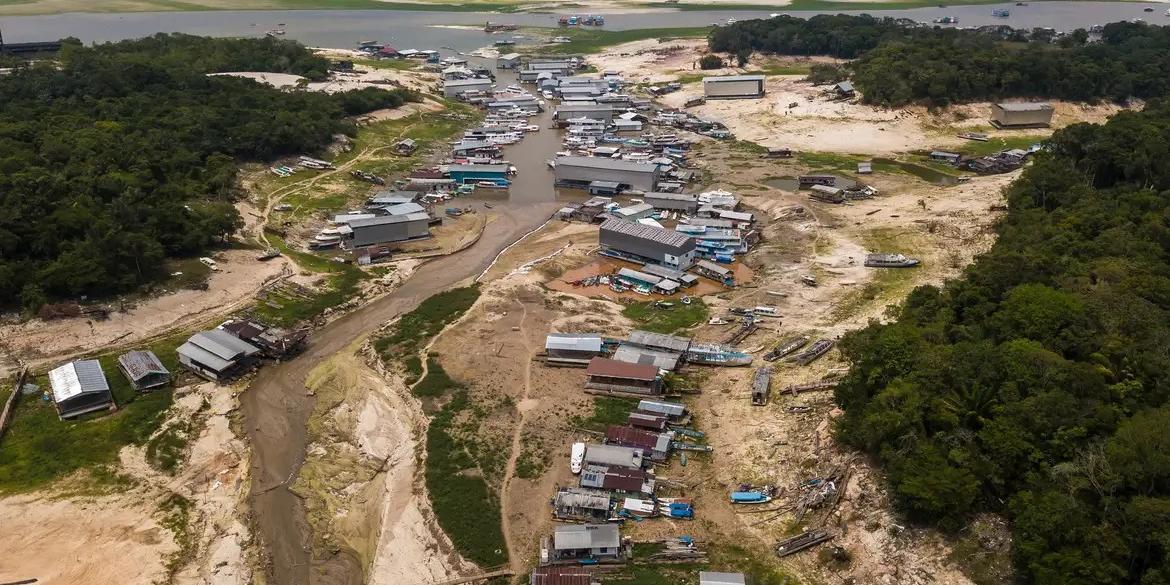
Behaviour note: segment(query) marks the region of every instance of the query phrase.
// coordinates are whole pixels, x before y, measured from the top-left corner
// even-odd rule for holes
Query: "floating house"
[[[457,184],[465,184],[486,181],[502,185],[508,184],[508,165],[502,164],[455,164],[448,166],[447,172],[452,180]]]
[[[101,365],[97,360],[77,360],[50,370],[48,375],[55,407],[61,420],[69,419],[89,413],[114,408],[113,396]]]
[[[131,351],[118,357],[118,367],[123,374],[137,391],[143,392],[164,386],[170,382],[171,374],[152,351],[147,350],[143,351]]]
[[[578,156],[563,156],[555,159],[554,175],[557,186],[586,189],[594,181],[608,181],[618,183],[622,189],[635,189],[643,191],[654,191],[661,174],[660,166],[655,163],[598,157]]]
[[[678,422],[686,419],[688,415],[685,405],[680,403],[676,403],[645,399],[639,401],[637,408],[638,412],[664,416],[671,422]]]
[[[592,562],[619,560],[623,558],[619,527],[615,524],[570,524],[555,526],[551,541],[541,549],[541,563]]]
[[[221,329],[214,329],[194,334],[176,350],[181,364],[200,376],[213,381],[225,381],[241,374],[254,362],[260,349]]]
[[[580,479],[580,487],[588,487],[629,494],[654,495],[656,488],[656,479],[644,470],[615,465],[610,466],[597,464],[592,464],[584,467]]]
[[[703,80],[704,94],[707,99],[742,99],[763,97],[765,93],[764,85],[765,75],[735,75],[733,76],[707,77]]]
[[[608,492],[587,488],[567,488],[556,492],[553,503],[554,515],[557,519],[588,522],[604,522],[609,519],[611,507],[611,500]]]
[[[348,223],[349,233],[342,233],[347,245],[356,251],[361,248],[399,242],[426,238],[430,236],[429,228],[431,217],[426,212],[418,212],[401,215],[389,215],[352,221]]]
[[[701,571],[699,574],[699,585],[747,585],[745,574],[740,573]]]
[[[651,332],[639,330],[634,330],[629,335],[625,343],[635,346],[681,354],[685,354],[689,349],[691,345],[691,339],[684,337]]]
[[[644,202],[656,209],[676,211],[682,211],[688,213],[695,213],[699,207],[697,195],[693,194],[651,192],[645,194],[643,198]]]
[[[517,69],[520,65],[521,57],[519,53],[507,53],[499,56],[496,61],[496,65],[497,69],[508,70]]]
[[[665,461],[669,458],[671,443],[671,435],[666,433],[659,433],[627,426],[610,425],[606,432],[606,443],[610,444],[643,449],[644,455],[655,461]]]
[[[264,356],[275,359],[279,359],[289,356],[302,348],[307,337],[307,330],[289,330],[276,327],[272,327],[256,321],[247,319],[238,319],[225,322],[221,328],[242,340],[260,349]]]
[[[472,78],[474,79],[455,79],[444,81],[443,86],[443,93],[446,98],[455,98],[469,92],[487,92],[491,91],[493,84],[491,79]]]
[[[634,364],[595,356],[590,362],[587,368],[588,380],[586,384],[586,389],[609,393],[644,395],[657,395],[663,392],[663,382],[656,367],[650,365]]]
[[[599,241],[604,254],[628,260],[661,265],[676,270],[686,270],[694,263],[695,257],[696,243],[694,239],[676,231],[644,225],[619,219],[611,219],[604,222],[599,228]]]
[[[603,350],[603,341],[600,335],[589,333],[582,334],[564,333],[550,333],[546,338],[545,348],[548,362],[578,365],[587,365],[593,358],[601,355]]]
[[[660,432],[666,430],[667,421],[666,417],[657,415],[635,412],[628,414],[627,424],[634,427]]]
[[[534,568],[530,575],[529,585],[600,585],[600,582],[593,577],[593,569],[585,566],[551,566]]]
[[[567,124],[569,120],[583,118],[601,121],[608,124],[613,121],[614,113],[613,106],[606,104],[570,103],[568,104],[561,104],[556,110],[554,114],[554,121],[563,125]]]
[[[595,465],[633,469],[641,469],[645,466],[646,460],[643,450],[613,445],[590,444],[586,446],[586,451],[583,462],[586,466]]]

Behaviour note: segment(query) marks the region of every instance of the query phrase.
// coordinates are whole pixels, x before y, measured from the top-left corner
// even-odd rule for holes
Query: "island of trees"
[[[919,102],[934,105],[995,99],[1033,97],[1082,101],[1160,98],[1170,90],[1170,27],[1123,22],[1108,24],[1095,36],[1082,29],[1057,37],[1051,29],[1019,30],[1000,25],[973,30],[923,26],[903,20],[868,16],[822,15],[805,20],[788,16],[746,21],[713,30],[708,40],[711,51],[734,53],[742,59],[754,52],[802,56],[821,55],[853,60],[838,71],[839,78],[850,77],[867,102],[894,107]],[[818,77],[822,80],[834,77],[822,68]]]
[[[272,39],[215,39],[181,35],[157,35],[146,39],[87,47],[68,41],[57,61],[18,66],[0,85],[0,307],[35,308],[52,299],[107,295],[127,291],[166,276],[165,259],[199,254],[238,228],[236,175],[239,163],[321,151],[338,134],[355,131],[347,116],[400,105],[418,97],[408,91],[371,89],[331,95],[305,91],[282,91],[245,79],[206,75],[225,71],[262,71],[298,74],[312,80],[325,78],[329,63],[296,43]]]
[[[914,291],[891,324],[874,324],[843,339],[842,350],[853,367],[835,394],[845,412],[838,429],[841,440],[878,456],[887,471],[894,496],[909,517],[956,530],[981,510],[1003,513],[1012,520],[1014,560],[1020,582],[1048,585],[1170,584],[1170,416],[1170,182],[1170,103],[1154,102],[1142,112],[1122,112],[1103,125],[1079,124],[1060,131],[1009,191],[1009,212],[999,225],[996,245],[945,288],[923,287]]]

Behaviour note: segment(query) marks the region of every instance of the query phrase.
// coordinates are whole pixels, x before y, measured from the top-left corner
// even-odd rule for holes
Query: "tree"
[[[704,70],[719,69],[724,66],[723,60],[715,54],[706,54],[699,61],[700,68]]]

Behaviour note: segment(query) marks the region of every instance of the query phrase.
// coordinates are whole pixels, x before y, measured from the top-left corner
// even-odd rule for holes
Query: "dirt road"
[[[484,270],[501,250],[547,220],[558,207],[551,177],[544,162],[559,144],[554,132],[544,129],[505,151],[519,171],[506,201],[493,200],[492,216],[480,240],[464,251],[423,264],[399,289],[325,326],[311,337],[308,351],[291,361],[262,369],[248,391],[240,398],[246,432],[252,447],[252,486],[251,509],[254,533],[259,537],[270,583],[282,585],[329,584],[362,584],[364,569],[346,550],[314,558],[311,534],[300,498],[290,490],[306,454],[306,424],[315,400],[305,392],[305,381],[309,372],[328,357],[348,346],[352,341],[418,305],[423,300]],[[552,115],[547,112],[534,122],[546,128]]]

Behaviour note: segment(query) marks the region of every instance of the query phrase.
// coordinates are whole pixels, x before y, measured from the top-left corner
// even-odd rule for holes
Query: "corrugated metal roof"
[[[665,452],[669,447],[669,437],[658,433],[626,426],[610,425],[606,431],[606,440],[611,443],[661,452]]]
[[[177,348],[176,353],[191,360],[217,371],[222,371],[230,367],[234,362],[223,359],[191,342],[187,342]]]
[[[591,376],[596,376],[618,378],[643,381],[652,381],[658,377],[658,368],[653,366],[628,363],[594,356],[590,362],[586,373]]]
[[[608,493],[589,490],[571,488],[563,491],[557,492],[554,502],[554,507],[571,507],[604,510],[608,510],[610,505],[610,499]]]
[[[655,285],[662,281],[662,277],[652,275],[623,267],[618,271],[617,275],[620,277],[647,283],[651,285]]]
[[[444,81],[444,87],[478,86],[483,85],[490,86],[494,83],[489,79],[483,78],[471,78],[473,79],[450,80]]]
[[[998,107],[1006,111],[1043,111],[1052,110],[1053,106],[1051,104],[1044,102],[1005,102],[994,104]]]
[[[448,167],[448,173],[462,172],[466,173],[477,172],[507,173],[508,165],[500,164],[453,164]]]
[[[613,356],[613,360],[629,363],[645,365],[651,365],[659,369],[672,370],[677,368],[681,354],[645,348],[641,348],[623,344],[618,347]]]
[[[698,199],[696,194],[677,193],[655,192],[649,192],[644,195],[644,200],[647,201],[655,199],[658,200],[664,200],[690,202],[697,202]]]
[[[730,76],[713,76],[704,78],[704,84],[709,83],[731,82],[744,81],[765,81],[765,75],[732,75]]]
[[[592,577],[593,571],[587,567],[539,567],[532,570],[529,585],[590,585],[595,582]]]
[[[613,445],[589,444],[586,448],[586,453],[583,461],[587,463],[594,463],[604,465],[611,465],[639,469],[643,466],[643,450]]]
[[[129,375],[132,380],[137,381],[151,374],[169,374],[169,372],[163,365],[156,355],[151,351],[134,351],[121,355],[118,359],[124,371]]]
[[[351,228],[358,228],[382,225],[401,223],[412,221],[425,221],[430,219],[429,215],[425,213],[410,213],[403,215],[395,215],[379,216],[369,219],[356,220],[349,223]]]
[[[399,216],[425,212],[425,208],[417,203],[411,202],[387,206],[383,209],[391,216]]]
[[[618,548],[620,544],[620,534],[617,526],[612,524],[585,524],[581,525],[559,525],[554,529],[553,548],[557,550],[574,550],[600,548]]]
[[[693,242],[693,238],[679,232],[636,223],[621,219],[614,218],[606,221],[599,228],[601,232],[609,231],[657,242],[679,248],[684,247]]]
[[[837,89],[842,92],[854,92],[854,87],[852,83],[848,81],[842,81],[835,85]]]
[[[653,163],[603,157],[577,156],[562,156],[555,159],[556,167],[567,166],[611,170],[638,172],[652,172],[658,169],[658,165]]]
[[[636,215],[652,211],[654,209],[652,205],[645,203],[641,203],[617,209],[615,213],[624,216]]]
[[[59,403],[82,394],[108,392],[109,386],[100,364],[97,360],[78,360],[55,368],[48,373],[55,403]]]
[[[711,272],[722,275],[728,275],[732,273],[730,269],[715,263],[705,260],[700,260],[696,262],[696,266],[697,266]]]
[[[736,221],[754,221],[754,215],[751,213],[722,210],[718,210],[717,212],[720,218],[733,220]]]
[[[213,329],[194,334],[188,342],[224,360],[231,361],[258,353],[260,349],[220,329]]]
[[[602,339],[600,335],[594,334],[550,333],[546,338],[546,350],[562,350],[581,351],[600,352],[602,348]]]
[[[662,416],[635,412],[628,414],[627,423],[633,426],[640,426],[662,430],[666,427],[666,418]]]
[[[637,408],[642,411],[662,414],[675,417],[684,415],[686,411],[685,405],[676,403],[643,399],[639,403]]]
[[[627,339],[631,344],[654,348],[658,348],[681,353],[686,352],[691,343],[691,339],[684,337],[663,334],[639,330],[634,330],[629,335]]]
[[[375,218],[377,215],[370,213],[349,213],[345,214],[339,214],[334,216],[333,223],[336,224],[347,224],[352,221]]]
[[[699,572],[699,581],[700,585],[746,585],[745,575],[742,573],[716,572],[704,571]]]

